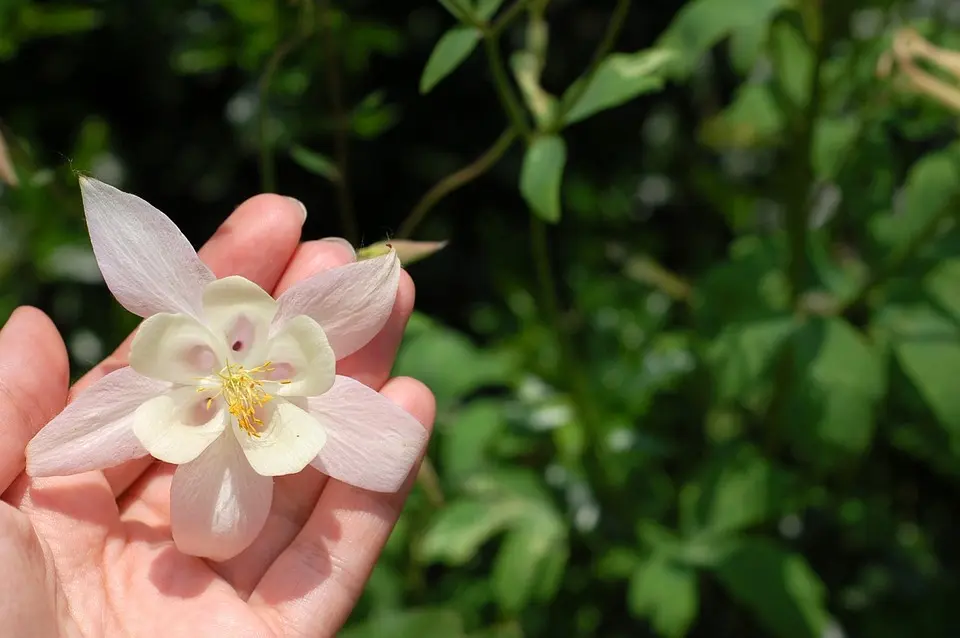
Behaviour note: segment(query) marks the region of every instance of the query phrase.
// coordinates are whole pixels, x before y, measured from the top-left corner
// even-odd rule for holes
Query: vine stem
[[[267,193],[274,192],[276,185],[276,172],[272,141],[270,139],[268,108],[270,88],[273,77],[284,59],[300,41],[299,37],[280,44],[274,51],[268,61],[258,84],[259,113],[258,117],[259,155],[259,170],[261,182],[261,190]]]
[[[440,201],[451,193],[475,180],[485,173],[499,161],[517,138],[517,130],[511,126],[504,131],[492,145],[470,164],[440,180],[424,195],[401,225],[397,235],[398,239],[409,238],[426,216]]]

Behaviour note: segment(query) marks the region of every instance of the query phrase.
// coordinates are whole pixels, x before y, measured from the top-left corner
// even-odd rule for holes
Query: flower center
[[[269,361],[262,365],[248,369],[239,364],[228,364],[215,375],[220,385],[220,391],[206,401],[208,409],[216,397],[223,396],[229,411],[237,420],[239,427],[252,437],[259,437],[263,422],[256,414],[256,409],[261,408],[274,398],[263,389],[264,380],[259,376],[274,370]],[[203,392],[208,389],[200,386],[197,392]]]

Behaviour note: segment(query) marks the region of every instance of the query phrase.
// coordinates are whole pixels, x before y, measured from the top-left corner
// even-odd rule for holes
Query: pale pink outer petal
[[[161,212],[144,200],[94,179],[81,176],[80,183],[86,219],[94,253],[107,286],[120,303],[129,311],[144,318],[160,312],[185,313],[200,317],[203,286],[216,279],[209,268],[202,263],[191,244],[173,222]]]
[[[141,375],[130,368],[123,368],[110,373],[87,388],[55,418],[39,431],[26,448],[26,473],[34,477],[71,475],[93,470],[106,469],[148,454],[134,434],[132,428],[134,411],[143,403],[168,391],[171,385]]]
[[[220,402],[202,418],[208,418],[207,422],[195,423],[190,418],[190,408],[205,400],[193,387],[181,387],[146,401],[134,412],[133,429],[135,435],[146,450],[156,459],[173,464],[183,464],[195,460],[213,441],[218,438],[231,421],[231,416]]]
[[[277,308],[277,301],[258,285],[240,276],[231,276],[211,282],[203,290],[203,309],[205,323],[214,334],[229,346],[238,345],[239,349],[228,352],[231,362],[253,367],[262,363],[267,346],[271,323]],[[247,324],[245,328],[239,323]]]
[[[323,330],[318,323],[309,317],[301,315],[292,318],[282,326],[270,341],[266,357],[273,365],[292,368],[293,372],[288,382],[280,386],[276,392],[279,396],[302,397],[320,395],[328,391],[334,382],[336,372],[336,357]]]
[[[146,319],[137,330],[131,345],[130,366],[143,375],[184,385],[202,385],[202,379],[221,369],[227,355],[226,345],[222,338],[218,338],[205,326],[189,315],[160,313]]]
[[[426,445],[429,436],[423,425],[392,401],[352,378],[337,375],[333,388],[322,396],[308,398],[308,411],[326,429],[327,441],[311,465],[323,473],[346,483],[376,492],[395,492],[401,487]]]
[[[274,333],[295,315],[306,315],[318,322],[325,332],[338,360],[342,359],[363,347],[383,328],[394,306],[402,268],[394,250],[387,254],[325,271],[294,285],[278,298],[279,308],[273,323]]]
[[[266,476],[278,476],[299,473],[315,458],[324,445],[326,438],[325,430],[315,418],[298,406],[283,399],[276,398],[268,410],[269,418],[257,437],[250,436],[234,423],[233,429],[248,461],[257,473]]]
[[[170,495],[172,535],[178,549],[185,554],[221,561],[234,557],[248,547],[262,530],[268,516],[272,499],[273,480],[254,471],[247,461],[234,435],[228,429],[195,460],[177,467],[173,476]]]

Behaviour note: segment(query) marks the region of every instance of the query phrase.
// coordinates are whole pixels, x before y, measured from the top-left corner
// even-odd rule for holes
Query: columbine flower
[[[252,282],[236,276],[217,280],[172,221],[143,200],[95,180],[81,178],[81,192],[94,253],[109,289],[124,307],[145,319],[131,344],[130,367],[114,371],[88,388],[30,442],[27,448],[27,473],[34,477],[59,476],[112,467],[146,455],[177,465],[171,488],[172,535],[181,552],[221,560],[237,555],[253,541],[266,521],[272,499],[273,477],[300,472],[309,465],[339,480],[373,491],[396,492],[409,473],[427,440],[424,427],[387,398],[356,381],[335,373],[336,361],[360,349],[383,327],[394,305],[401,267],[394,252],[331,270],[295,285],[276,300]]]

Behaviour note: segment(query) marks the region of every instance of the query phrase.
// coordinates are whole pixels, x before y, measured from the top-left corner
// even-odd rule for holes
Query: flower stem
[[[398,239],[409,238],[430,211],[446,196],[478,178],[488,171],[505,153],[512,145],[517,136],[517,130],[511,126],[504,131],[492,145],[470,164],[455,172],[445,177],[437,183],[422,197],[402,224],[397,234]]]

